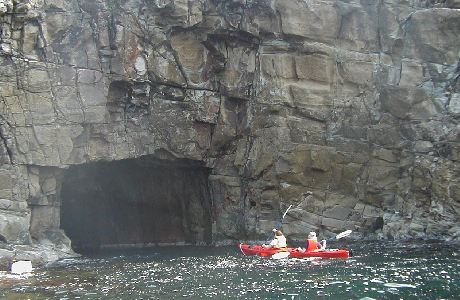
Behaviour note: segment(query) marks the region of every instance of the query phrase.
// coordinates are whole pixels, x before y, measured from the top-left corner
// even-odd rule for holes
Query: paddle
[[[283,215],[281,219],[280,219],[278,223],[274,228],[275,229],[277,229],[281,224],[284,218],[289,210],[292,206],[293,205],[290,205]],[[274,233],[273,229],[272,231],[268,237],[265,243],[266,245],[269,242],[272,237],[272,236]],[[263,247],[261,247],[257,254],[258,255],[259,255]],[[283,253],[282,251],[281,253]]]
[[[289,210],[292,206],[293,205],[290,205],[283,215],[281,219],[280,219],[278,223],[274,228],[275,229],[277,229],[281,224],[284,218]],[[272,237],[272,236],[274,233],[274,231],[272,231],[266,241],[265,244],[267,244]]]
[[[329,241],[336,239],[339,239],[347,236],[351,234],[352,232],[352,230],[347,230],[343,232],[334,237],[327,239],[326,242]],[[321,243],[322,245],[322,242]]]

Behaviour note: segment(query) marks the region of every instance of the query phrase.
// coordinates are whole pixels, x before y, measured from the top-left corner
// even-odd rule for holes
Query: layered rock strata
[[[33,1],[0,0],[1,39],[0,46],[0,138],[0,238],[3,242],[2,255],[9,260],[30,259],[45,262],[72,254],[70,241],[61,226],[62,208],[78,197],[79,190],[61,192],[74,168],[101,162],[107,163],[146,157],[174,169],[188,169],[175,178],[186,181],[192,169],[207,175],[208,187],[197,183],[188,188],[204,190],[180,216],[181,230],[173,241],[217,243],[264,239],[288,205],[293,205],[281,228],[290,239],[304,239],[311,229],[326,237],[347,229],[354,230],[355,237],[460,239],[460,150],[458,121],[460,116],[459,69],[460,6],[458,0],[434,1],[222,0],[55,0]],[[166,203],[186,203],[165,196]],[[192,220],[195,225],[185,225],[184,220]],[[195,239],[183,236],[184,232],[192,234]]]

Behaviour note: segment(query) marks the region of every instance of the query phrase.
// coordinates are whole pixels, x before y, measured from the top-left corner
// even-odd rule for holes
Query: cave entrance
[[[146,156],[141,158],[107,162],[98,162],[72,166],[64,173],[61,192],[61,227],[72,242],[73,249],[77,252],[94,251],[106,248],[133,247],[141,247],[166,244],[212,244],[211,211],[211,199],[208,184],[209,169],[201,167],[190,161],[172,162]]]

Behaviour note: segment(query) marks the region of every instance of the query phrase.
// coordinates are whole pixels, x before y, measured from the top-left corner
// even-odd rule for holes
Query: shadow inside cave
[[[72,248],[77,252],[92,252],[107,248],[138,247],[167,244],[212,244],[211,215],[211,199],[208,184],[209,169],[203,167],[192,161],[167,161],[148,156],[138,158],[107,162],[98,162],[72,166],[64,174],[61,191],[61,227],[72,242]]]

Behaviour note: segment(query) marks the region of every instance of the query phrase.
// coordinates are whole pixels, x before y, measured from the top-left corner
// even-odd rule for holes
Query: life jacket
[[[305,243],[303,248],[307,249],[305,250],[308,251],[312,251],[318,249],[318,244],[316,240],[312,239],[307,239],[306,243]]]
[[[275,248],[283,248],[287,247],[287,243],[286,238],[283,234],[282,236],[275,236],[275,238],[273,242],[271,243],[274,249]],[[276,243],[273,243],[274,242]]]

